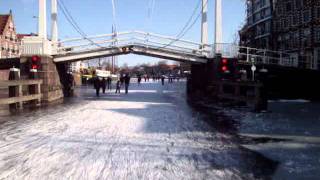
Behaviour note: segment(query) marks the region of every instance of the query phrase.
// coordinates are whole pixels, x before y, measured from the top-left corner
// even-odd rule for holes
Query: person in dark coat
[[[107,78],[107,82],[108,90],[111,90],[112,84],[112,78],[110,76]]]
[[[103,77],[103,79],[101,81],[101,86],[103,94],[105,94],[106,87],[107,83],[106,79]]]
[[[141,82],[141,78],[142,79],[140,74],[139,76],[138,74],[138,84],[140,87]]]
[[[127,73],[125,77],[124,76],[125,89],[125,93],[128,94],[128,89],[130,82],[130,77]]]
[[[98,77],[94,77],[93,82],[94,87],[96,90],[96,96],[99,97],[101,85],[100,80]]]
[[[119,79],[116,84],[116,92],[114,93],[119,93],[120,94],[121,83]]]
[[[121,74],[120,80],[121,86],[122,86],[124,82],[124,78],[126,78],[122,75]]]
[[[161,76],[161,81],[163,86],[164,85],[165,77],[166,76]]]

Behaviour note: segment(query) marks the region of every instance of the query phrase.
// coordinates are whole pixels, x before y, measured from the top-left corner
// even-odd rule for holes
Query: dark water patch
[[[278,138],[264,137],[251,137],[239,135],[238,136],[241,144],[248,144],[252,145],[256,144],[273,143],[288,141],[292,141],[291,140]]]

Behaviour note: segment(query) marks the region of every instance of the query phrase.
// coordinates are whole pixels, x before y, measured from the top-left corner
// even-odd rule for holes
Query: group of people
[[[124,83],[125,89],[125,93],[128,94],[128,90],[130,83],[130,78],[129,74],[127,74],[124,76],[121,75],[120,79],[117,81],[116,86],[116,93],[119,93],[120,94],[121,87],[122,87]]]
[[[148,82],[147,81],[149,82],[150,76],[149,75],[145,75],[143,76],[144,82]],[[140,85],[142,80],[142,76],[141,75],[137,75],[138,85]]]
[[[96,96],[100,97],[100,89],[102,89],[102,93],[105,94],[106,90],[106,89],[111,90],[112,86],[111,87],[112,83],[112,78],[110,77],[105,78],[104,76],[101,80],[99,77],[95,77],[93,83],[94,87],[96,90]]]
[[[100,89],[102,89],[102,93],[105,94],[106,90],[106,89],[111,90],[112,88],[112,78],[110,77],[100,79],[99,77],[95,77],[93,81],[93,84],[96,91],[96,96],[99,97],[100,95]],[[114,93],[120,93],[121,88],[123,85],[124,83],[125,89],[125,93],[128,94],[128,90],[130,82],[130,77],[127,73],[125,76],[122,76],[117,80],[116,85],[116,92]]]

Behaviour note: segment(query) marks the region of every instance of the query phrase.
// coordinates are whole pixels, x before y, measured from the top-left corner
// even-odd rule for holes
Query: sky
[[[155,0],[155,4],[153,12],[149,17],[148,12],[152,6],[147,5],[153,0],[114,0],[116,9],[116,23],[118,32],[124,31],[137,30],[176,37],[187,22],[199,0]],[[70,13],[84,32],[88,35],[94,35],[110,33],[113,24],[112,7],[111,0],[63,0]],[[7,14],[11,8],[13,12],[14,20],[18,33],[26,33],[37,32],[37,19],[33,17],[38,15],[38,0],[0,0],[0,14]],[[243,0],[222,0],[223,12],[223,42],[233,42],[236,34],[239,29],[244,22],[245,16],[245,4]],[[74,37],[81,37],[68,22],[62,13],[58,10],[58,18],[59,38],[64,39]],[[126,62],[130,65],[134,65],[138,63],[153,63],[158,60],[150,57],[132,55],[118,56],[119,64],[120,65]],[[209,0],[208,20],[209,26],[209,42],[213,44],[214,38],[214,0]],[[200,42],[200,19],[186,34],[182,39],[190,40]],[[50,12],[50,0],[47,0],[48,13]],[[50,26],[50,16],[48,15],[48,26]],[[50,36],[50,27],[48,27],[48,33]],[[200,13],[200,7],[197,13]]]

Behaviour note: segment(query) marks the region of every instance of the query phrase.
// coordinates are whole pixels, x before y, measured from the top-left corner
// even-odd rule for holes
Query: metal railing
[[[302,56],[295,53],[290,53],[281,51],[277,51],[247,47],[237,45],[228,43],[221,43],[210,46],[213,47],[212,51],[213,57],[218,53],[227,58],[236,58],[239,62],[244,63],[248,63],[258,65],[256,64],[274,65],[278,66],[291,67],[309,69],[316,69],[316,62],[314,58],[310,56]]]
[[[148,33],[140,31],[131,31],[129,32],[120,32],[116,34],[109,34],[93,36],[90,36],[86,38],[77,38],[67,39],[59,42],[58,46],[59,46],[57,53],[62,54],[80,52],[86,51],[95,50],[106,48],[119,47],[131,45],[138,45],[146,47],[146,48],[151,47],[155,49],[164,50],[168,50],[182,53],[208,57],[211,52],[211,48],[201,49],[202,45],[199,43],[186,40],[177,39],[172,37],[159,35],[160,34]]]

